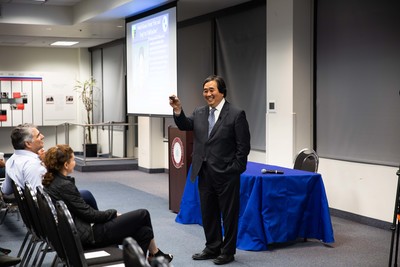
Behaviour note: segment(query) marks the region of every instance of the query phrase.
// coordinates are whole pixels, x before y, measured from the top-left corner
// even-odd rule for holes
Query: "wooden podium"
[[[190,131],[183,131],[179,130],[176,126],[169,126],[168,130],[169,160],[169,209],[178,214],[180,208],[180,204],[185,186],[188,172],[192,161],[193,141],[193,133]]]

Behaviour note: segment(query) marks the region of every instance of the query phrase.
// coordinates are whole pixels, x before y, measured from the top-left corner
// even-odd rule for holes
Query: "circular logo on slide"
[[[162,17],[162,27],[164,32],[167,32],[168,28],[168,16],[166,15]]]
[[[184,155],[183,144],[180,138],[179,137],[175,137],[171,145],[171,156],[173,165],[178,169],[182,167],[183,165],[183,159]]]

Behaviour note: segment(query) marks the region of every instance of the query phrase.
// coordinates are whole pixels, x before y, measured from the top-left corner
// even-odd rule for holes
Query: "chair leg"
[[[35,267],[38,265],[36,265],[38,261],[39,257],[43,250],[43,246],[45,244],[42,242],[41,241],[35,254],[35,255],[34,259],[32,263],[31,267]]]
[[[31,235],[29,231],[27,231],[27,232],[24,239],[22,244],[17,255],[17,257],[20,257],[21,256],[24,249],[27,244],[27,242],[29,239],[30,235]]]
[[[14,210],[18,212],[18,210],[14,204],[8,203],[6,203],[2,202],[4,203],[4,207],[0,210],[4,211],[4,215],[2,217],[0,221],[0,225],[3,224],[8,213],[14,211]],[[17,219],[18,221],[19,219],[19,213]],[[1,205],[3,205],[2,203]]]
[[[58,264],[60,261],[60,259],[57,254],[56,254],[51,265],[51,267],[55,267],[59,265]]]
[[[20,266],[24,266],[24,264],[27,258],[27,256],[33,245],[33,238],[35,238],[31,235],[29,239],[26,247],[24,251],[22,246],[17,256],[21,258]],[[23,251],[23,255],[22,253]]]
[[[42,241],[41,245],[40,246],[38,252],[37,250],[37,254],[33,263],[33,266],[41,266],[48,251],[49,251],[49,247],[46,241]],[[39,255],[41,254],[41,256],[39,259]],[[38,260],[39,260],[38,263],[37,260]],[[36,261],[37,263],[36,265]]]
[[[38,241],[36,237],[32,235],[31,241],[29,245],[27,250],[25,252],[22,261],[21,259],[21,264],[22,262],[24,263],[23,267],[24,266],[28,267],[29,262],[31,259],[38,243]],[[20,265],[21,267],[22,265],[22,264]]]
[[[0,225],[3,224],[4,221],[9,210],[9,207],[6,207],[4,210],[4,214],[1,219],[0,221]]]

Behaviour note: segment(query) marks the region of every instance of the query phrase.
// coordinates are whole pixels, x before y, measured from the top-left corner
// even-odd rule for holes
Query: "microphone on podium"
[[[264,174],[284,174],[284,172],[282,171],[277,170],[273,170],[261,169],[261,173]]]

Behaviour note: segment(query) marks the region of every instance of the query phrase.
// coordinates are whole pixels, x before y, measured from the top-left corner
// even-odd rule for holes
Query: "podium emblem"
[[[178,169],[182,167],[184,163],[183,161],[184,155],[183,143],[181,139],[179,137],[175,137],[172,142],[171,147],[171,157],[174,167]]]

